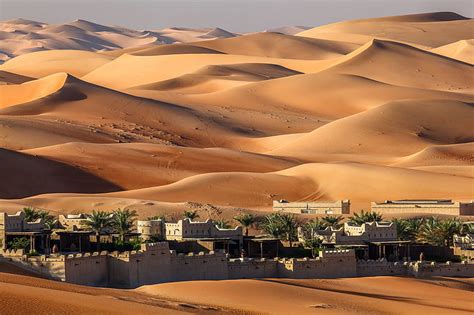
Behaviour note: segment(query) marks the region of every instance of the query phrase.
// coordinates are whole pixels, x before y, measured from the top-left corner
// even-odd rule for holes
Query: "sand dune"
[[[72,184],[61,190],[32,188],[14,196],[31,197],[3,203],[11,210],[23,204],[82,209],[99,205],[128,205],[146,213],[165,202],[165,209],[180,207],[188,201],[269,210],[272,199],[308,200],[323,199],[352,199],[355,204],[366,204],[373,200],[408,198],[434,198],[473,199],[472,116],[474,67],[469,64],[473,21],[452,13],[434,13],[341,22],[304,31],[292,37],[295,27],[240,36],[218,28],[202,29],[173,28],[161,30],[138,31],[116,26],[106,26],[81,20],[57,25],[21,20],[0,24],[0,38],[9,43],[24,39],[15,49],[22,54],[0,65],[0,146],[9,150],[17,150],[21,157],[34,158],[36,163],[60,163],[64,168],[61,177],[73,172],[87,173],[91,181],[101,180],[124,190],[116,192],[79,190]],[[41,48],[35,46],[40,40],[48,44]],[[25,53],[34,49],[49,50]]]
[[[8,71],[13,73],[31,77],[38,78],[60,72],[65,72],[80,77],[113,60],[113,58],[102,54],[92,52],[76,50],[50,50],[46,51],[40,51],[22,55],[7,62],[0,66],[0,70]]]
[[[469,40],[463,40],[433,49],[432,52],[448,57],[469,63],[474,65],[474,38]]]
[[[274,199],[301,200],[312,200],[316,199],[331,200],[337,200],[347,198],[357,202],[369,202],[373,200],[379,200],[411,198],[439,198],[443,196],[455,199],[469,199],[472,194],[473,178],[453,176],[442,174],[401,168],[354,163],[310,163],[277,172],[264,174],[241,172],[214,173],[191,176],[175,183],[163,186],[105,194],[112,197],[181,202],[190,200],[202,203],[208,203],[238,207],[269,207]],[[446,185],[440,186],[440,181]],[[183,196],[182,191],[188,192]]]
[[[474,143],[472,142],[467,143],[448,145],[439,145],[429,146],[419,152],[399,160],[396,164],[397,166],[408,167],[418,166],[463,165],[472,165],[474,161]]]
[[[335,154],[359,156],[367,155],[372,156],[399,157],[417,152],[429,145],[438,144],[451,144],[472,142],[474,138],[473,130],[464,128],[472,120],[473,110],[471,104],[459,102],[438,100],[439,101],[395,101],[358,114],[334,121],[272,151],[272,154],[290,156],[308,160],[323,154]],[[384,145],[388,142],[392,145]]]
[[[70,143],[48,147],[44,147],[25,151],[25,153],[61,162],[81,169],[100,178],[103,178],[125,189],[134,189],[168,184],[196,174],[235,171],[262,173],[276,171],[296,165],[294,161],[262,155],[217,148],[204,149],[140,143],[134,144],[107,144]],[[115,156],[121,156],[120,160],[115,160]]]
[[[414,312],[429,312],[435,314],[449,313],[454,314],[466,314],[474,311],[474,306],[471,300],[472,293],[467,290],[453,288],[437,285],[435,281],[431,282],[408,278],[386,277],[374,277],[372,278],[320,280],[296,280],[274,279],[251,280],[186,282],[170,284],[163,284],[139,288],[138,292],[166,298],[184,298],[187,302],[205,301],[210,304],[226,306],[246,312],[253,312],[275,314],[286,314],[290,313],[305,314],[358,314],[379,313],[384,310],[400,314]]]
[[[391,41],[372,40],[357,50],[339,59],[337,63],[325,71],[358,75],[386,83],[396,85],[437,90],[466,91],[472,92],[472,80],[474,73],[474,67],[468,64],[427,52],[411,46]],[[392,67],[396,64],[397,65],[396,72]]]
[[[225,90],[252,82],[268,80],[299,74],[301,73],[281,66],[269,64],[261,64],[255,63],[253,64],[212,65],[201,68],[193,73],[187,74],[171,79],[143,85],[131,87],[130,90],[145,90],[172,91],[176,93],[189,94],[198,94],[209,93],[221,90]]]
[[[374,38],[393,40],[415,44],[418,44],[433,48],[448,44],[457,41],[472,38],[472,29],[474,21],[467,18],[451,12],[439,12],[435,13],[429,13],[380,18],[346,21],[340,22],[318,27],[298,33],[297,36],[335,40],[343,38],[347,38],[362,44]]]
[[[323,60],[301,60],[277,58],[270,58],[251,56],[220,54],[181,54],[150,56],[137,56],[125,54],[85,75],[82,79],[100,85],[116,89],[124,89],[139,85],[149,84],[173,78],[196,71],[205,66],[218,65],[224,65],[248,63],[262,63],[278,65],[295,71],[304,72],[310,72],[320,70],[333,63]],[[123,69],[128,69],[127,76],[119,76]],[[160,71],[155,71],[158,67]]]
[[[28,20],[22,18],[0,22],[0,63],[20,55],[32,52],[58,49],[63,50],[99,51],[169,43],[208,40],[218,38],[227,38],[237,35],[219,28],[209,29],[184,29],[174,28],[154,31],[140,30],[134,30],[118,26],[107,26],[79,19],[69,23],[59,24],[50,24]]]
[[[245,131],[234,130],[233,127],[184,107],[139,98],[89,84],[71,76],[58,75],[52,78],[61,80],[64,84],[58,91],[50,95],[25,104],[7,107],[0,110],[0,121],[4,121],[0,126],[4,126],[7,137],[1,139],[2,146],[23,149],[74,141],[82,141],[108,143],[117,142],[139,142],[187,144],[202,142],[201,146],[215,146],[216,142],[225,141],[230,136],[236,136]],[[25,137],[24,132],[37,135],[32,137]],[[36,138],[44,140],[35,144]],[[7,86],[4,88],[17,88],[14,86]],[[32,131],[31,126],[37,131]]]
[[[0,171],[2,175],[2,180],[0,183],[0,198],[20,198],[39,194],[55,192],[66,192],[89,193],[120,190],[120,187],[88,173],[75,167],[36,156],[32,156],[4,149],[0,149]]]
[[[63,87],[68,75],[64,73],[58,73],[47,77],[17,85],[0,85],[0,108],[18,104],[30,102],[54,93]]]
[[[41,314],[61,313],[74,314],[128,314],[132,313],[141,314],[154,314],[158,313],[175,314],[186,314],[187,310],[176,302],[168,301],[146,300],[136,293],[123,290],[105,289],[79,286],[22,275],[11,275],[3,272],[10,272],[12,268],[5,268],[3,263],[0,263],[0,313],[5,314],[26,314],[30,313]]]
[[[344,42],[314,39],[269,32],[264,32],[227,39],[199,42],[192,44],[197,46],[215,50],[228,54],[267,57],[272,58],[301,59],[328,59],[338,57],[346,54],[358,48],[358,45]]]
[[[255,110],[279,112],[290,111],[311,114],[317,117],[331,120],[344,117],[370,109],[390,101],[405,99],[441,99],[456,100],[472,102],[474,98],[471,94],[465,94],[391,85],[357,75],[333,73],[328,71],[323,73],[299,75],[259,82],[233,88],[226,89],[203,95],[197,95],[184,100],[199,104],[226,104],[235,108],[242,108]],[[340,92],[339,86],[344,87],[344,93]]]

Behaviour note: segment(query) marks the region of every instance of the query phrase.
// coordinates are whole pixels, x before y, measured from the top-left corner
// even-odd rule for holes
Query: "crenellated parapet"
[[[6,257],[20,257],[26,254],[25,250],[23,249],[0,249],[0,255]]]

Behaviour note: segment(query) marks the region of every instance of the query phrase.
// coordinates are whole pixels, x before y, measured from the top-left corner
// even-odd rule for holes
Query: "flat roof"
[[[51,231],[47,230],[49,231],[36,232],[30,231],[24,231],[8,232],[4,233],[7,235],[11,235],[16,236],[14,235],[23,236],[27,236],[40,235],[44,235],[51,234]]]
[[[452,203],[452,200],[448,199],[428,199],[416,200],[407,199],[405,200],[387,200],[383,202],[377,204],[443,204]]]
[[[378,245],[382,245],[389,244],[387,245],[394,244],[405,244],[414,243],[411,241],[377,241],[373,242],[371,241],[366,242],[369,244]]]

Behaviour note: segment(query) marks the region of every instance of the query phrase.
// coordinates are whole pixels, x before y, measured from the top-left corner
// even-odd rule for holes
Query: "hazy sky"
[[[155,29],[173,26],[192,27],[205,27],[218,26],[232,31],[241,32],[257,31],[287,25],[295,25],[316,26],[347,19],[439,11],[453,11],[471,18],[474,14],[474,0],[127,0],[0,0],[0,19],[3,20],[21,17],[51,23],[62,23],[80,18],[103,24],[118,25],[140,29]]]

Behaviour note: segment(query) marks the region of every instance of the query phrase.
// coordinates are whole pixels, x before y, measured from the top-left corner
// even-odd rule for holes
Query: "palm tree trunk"
[[[97,251],[100,252],[100,232],[96,232],[96,243]]]

